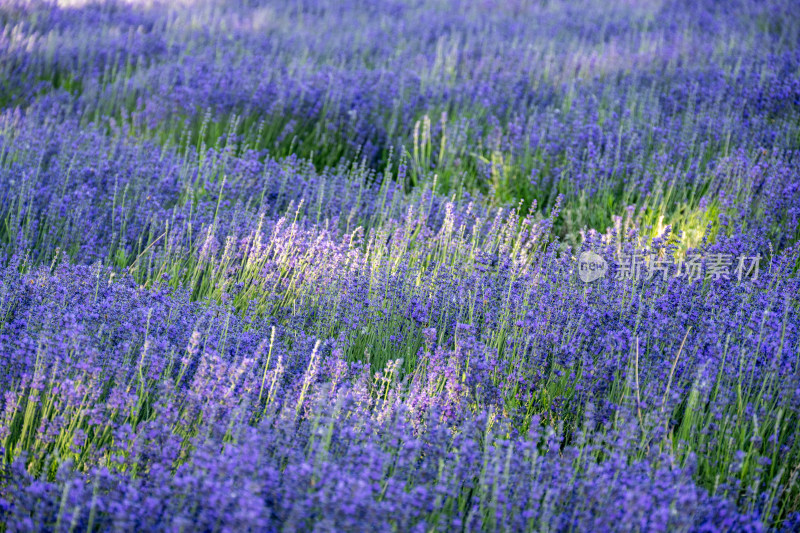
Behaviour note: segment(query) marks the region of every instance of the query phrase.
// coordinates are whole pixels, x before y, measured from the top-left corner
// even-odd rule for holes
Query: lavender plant
[[[574,2],[351,1],[142,3],[113,1],[84,3],[8,0],[0,2],[0,516],[2,531],[279,531],[792,531],[800,527],[800,214],[799,27],[792,1],[606,3]]]

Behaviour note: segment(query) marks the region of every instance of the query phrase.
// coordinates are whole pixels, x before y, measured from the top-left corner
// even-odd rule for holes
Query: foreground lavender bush
[[[113,2],[67,7],[42,2],[0,1],[0,392],[0,515],[4,531],[198,530],[433,531],[792,531],[800,527],[800,241],[798,27],[794,2],[740,3],[734,9],[709,2],[606,5],[593,3],[305,2],[249,2],[141,5]]]

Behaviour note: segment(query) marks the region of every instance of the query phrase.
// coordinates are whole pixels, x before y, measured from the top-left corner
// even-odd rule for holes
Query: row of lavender
[[[0,64],[5,107],[26,106],[44,96],[81,117],[80,124],[100,123],[111,132],[136,135],[181,147],[226,146],[240,154],[248,150],[279,157],[294,155],[334,167],[345,157],[379,169],[405,155],[409,166],[402,179],[407,186],[435,179],[440,194],[483,191],[494,204],[532,203],[551,208],[559,192],[578,197],[566,207],[563,236],[587,226],[604,229],[613,217],[633,203],[647,212],[643,219],[654,226],[661,215],[671,220],[697,208],[706,191],[714,208],[721,203],[702,180],[722,156],[765,149],[785,154],[797,148],[798,56],[794,2],[740,3],[736,8],[714,4],[653,3],[636,6],[560,3],[492,5],[444,1],[413,4],[327,1],[202,3],[183,10],[166,4],[146,11],[123,3],[61,10],[21,0],[5,8]],[[790,212],[788,233],[796,238],[796,212]]]
[[[141,7],[116,3],[68,9],[21,1],[2,5],[3,114],[0,118],[0,432],[0,511],[7,530],[753,530],[800,526],[800,373],[798,114],[798,31],[791,3],[743,4],[725,12],[711,4],[606,5],[304,2]],[[609,268],[589,285],[580,276],[582,253],[591,251]]]

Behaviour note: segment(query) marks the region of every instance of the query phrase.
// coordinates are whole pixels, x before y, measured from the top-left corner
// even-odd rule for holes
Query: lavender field
[[[0,0],[0,531],[631,532],[800,531],[800,2],[793,0],[162,0]]]

